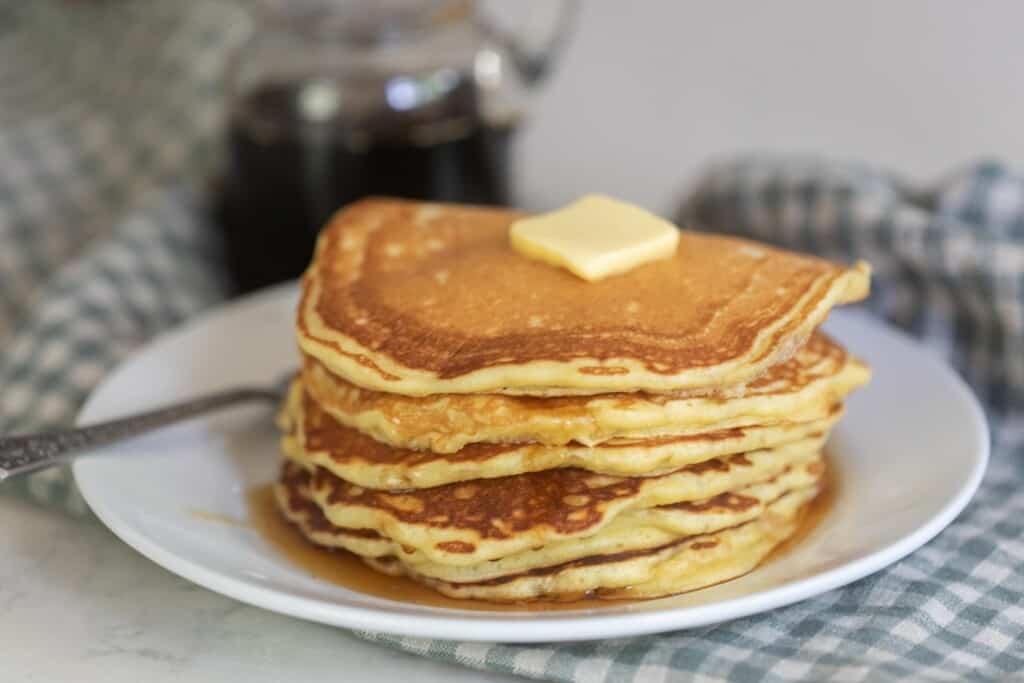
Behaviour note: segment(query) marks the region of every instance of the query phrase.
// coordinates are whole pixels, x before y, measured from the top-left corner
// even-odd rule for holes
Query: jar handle
[[[537,30],[516,32],[503,30],[479,12],[475,15],[475,22],[482,35],[493,41],[506,51],[526,84],[531,87],[539,84],[550,71],[552,65],[564,48],[579,10],[579,0],[558,0],[542,3],[551,13],[551,20],[547,22],[547,29],[538,32]],[[537,43],[540,49],[527,47],[527,43]]]

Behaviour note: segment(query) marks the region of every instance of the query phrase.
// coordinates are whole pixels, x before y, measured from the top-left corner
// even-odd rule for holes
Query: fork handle
[[[258,401],[279,401],[281,395],[269,389],[253,388],[237,388],[210,394],[141,413],[83,427],[57,431],[4,437],[0,437],[0,481],[12,476],[29,473],[63,463],[76,452],[102,446],[237,404]]]

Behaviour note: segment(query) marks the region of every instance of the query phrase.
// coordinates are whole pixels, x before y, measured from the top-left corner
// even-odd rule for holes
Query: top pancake
[[[320,236],[314,261],[306,273],[297,324],[299,346],[337,375],[364,388],[414,396],[442,393],[494,393],[564,395],[644,390],[654,392],[715,388],[743,383],[794,352],[836,304],[860,299],[867,295],[869,268],[862,262],[851,268],[734,238],[683,231],[675,256],[598,282],[585,282],[568,272],[519,255],[508,246],[508,225],[522,214],[508,210],[378,199],[361,200],[338,213]]]

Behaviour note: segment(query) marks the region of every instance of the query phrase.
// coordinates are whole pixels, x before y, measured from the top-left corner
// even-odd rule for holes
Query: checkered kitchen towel
[[[953,525],[907,560],[851,586],[775,612],[702,629],[638,638],[563,645],[517,646],[445,642],[362,633],[362,637],[436,659],[557,681],[777,681],[800,680],[885,681],[1024,680],[1024,424],[1024,179],[995,164],[980,164],[927,188],[910,187],[880,169],[845,163],[752,156],[711,167],[680,212],[686,222],[843,258],[863,257],[877,268],[872,310],[945,352],[986,402],[995,427],[995,448],[990,470],[975,501]],[[149,337],[223,297],[214,232],[204,220],[200,196],[182,182],[204,175],[206,152],[217,122],[219,77],[225,56],[245,32],[245,18],[232,3],[203,0],[113,2],[38,0],[28,3],[0,3],[0,433],[67,425],[86,394],[109,368]],[[54,471],[0,488],[85,514],[65,472]]]

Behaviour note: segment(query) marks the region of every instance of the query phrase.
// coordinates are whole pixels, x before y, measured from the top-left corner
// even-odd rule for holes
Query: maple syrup
[[[350,121],[341,113],[328,120],[309,121],[302,104],[309,85],[302,82],[264,85],[235,102],[228,126],[227,145],[229,164],[217,188],[215,219],[223,233],[228,270],[239,293],[299,276],[309,263],[318,232],[335,210],[359,198],[376,195],[476,204],[507,205],[510,201],[510,143],[515,133],[515,123],[488,123],[477,109],[477,92],[468,81],[455,88],[438,105],[413,112],[382,110],[362,121]]]
[[[821,523],[834,507],[839,486],[838,475],[833,459],[826,453],[824,459],[826,466],[818,494],[800,511],[796,531],[789,537],[774,548],[761,562],[759,566],[775,561],[789,553],[803,542]]]

